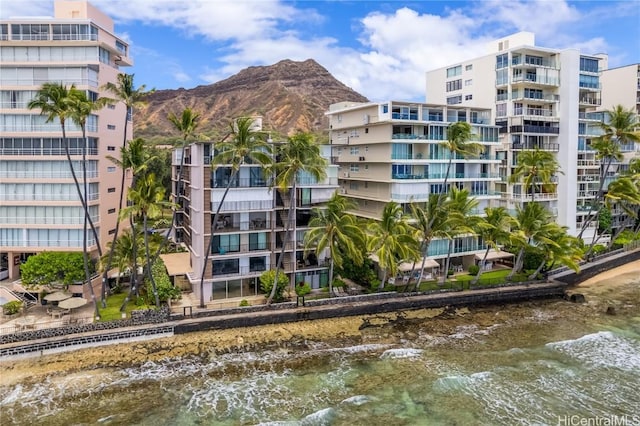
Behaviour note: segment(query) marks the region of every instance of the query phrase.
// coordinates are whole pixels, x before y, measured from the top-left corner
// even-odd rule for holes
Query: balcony
[[[10,171],[2,170],[0,173],[0,178],[9,179],[72,179],[71,171],[38,171],[34,170],[22,171],[18,171],[14,170]],[[97,171],[87,171],[87,179],[97,178],[99,174]],[[82,181],[82,171],[76,170],[77,177]]]
[[[62,148],[0,148],[0,155],[3,156],[65,156],[67,152]],[[71,156],[82,155],[82,149],[76,148],[70,148],[69,153]],[[86,155],[98,155],[98,148],[86,148]]]
[[[585,106],[600,106],[601,104],[601,100],[599,96],[580,96],[579,99],[579,104]]]
[[[528,143],[524,144],[518,143],[512,143],[512,150],[533,150],[537,149],[546,151],[555,152],[559,152],[559,144],[555,143],[550,143],[536,144]]]
[[[410,134],[400,133],[394,133],[396,134],[392,134],[392,139],[418,139],[425,140],[427,139],[427,135]]]
[[[512,84],[529,84],[538,85],[555,86],[559,86],[559,80],[556,78],[547,77],[535,74],[525,74],[527,75],[514,76],[510,79]]]
[[[266,187],[267,183],[264,179],[258,178],[236,178],[231,181],[231,186],[229,183],[229,178],[220,178],[216,179],[212,179],[210,182],[211,188],[225,188],[229,185],[229,188],[241,188],[262,187]]]
[[[392,175],[392,179],[403,180],[415,180],[420,179],[437,180],[441,180],[445,179],[446,175],[445,173],[421,174],[402,174],[394,173]],[[482,173],[475,174],[455,173],[449,173],[449,180],[472,179],[498,179],[500,178],[498,174]]]
[[[555,135],[559,134],[559,127],[546,126],[530,125],[517,125],[515,126],[510,126],[510,133],[526,133],[549,134],[555,134]]]
[[[418,119],[418,114],[416,113],[399,113],[396,112],[392,113],[392,119],[407,120],[412,120],[417,121]]]
[[[510,200],[520,202],[524,202],[531,201],[531,194],[525,193],[502,193],[502,197]],[[558,199],[558,193],[534,193],[534,201],[549,201]]]
[[[527,67],[541,67],[555,69],[561,69],[556,61],[547,59],[542,59],[538,57],[533,58],[525,56],[517,56],[512,58],[511,65],[514,67],[526,66]]]
[[[553,94],[544,94],[542,95],[525,93],[518,90],[517,92],[512,93],[511,100],[523,100],[532,101],[538,103],[542,102],[549,103],[554,103],[559,101],[559,95]]]
[[[559,119],[552,111],[535,108],[526,108],[524,109],[517,109],[514,111],[514,115],[519,116],[529,116],[537,118],[548,118]]]

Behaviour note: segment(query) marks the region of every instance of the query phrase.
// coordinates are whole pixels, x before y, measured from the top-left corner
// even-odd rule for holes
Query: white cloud
[[[38,16],[53,16],[53,1],[33,0],[2,0],[0,6],[0,19],[7,19],[11,17]]]

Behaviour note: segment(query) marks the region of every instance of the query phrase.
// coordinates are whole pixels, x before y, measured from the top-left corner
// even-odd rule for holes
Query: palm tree
[[[484,226],[478,227],[479,235],[487,246],[486,250],[480,263],[480,267],[476,276],[470,285],[475,285],[479,280],[483,271],[482,267],[485,263],[491,248],[498,252],[499,246],[509,242],[511,238],[511,230],[516,224],[515,220],[504,207],[487,207],[484,209],[485,215],[483,219]]]
[[[524,207],[520,206],[516,206],[517,212],[516,216],[517,224],[515,235],[516,246],[520,246],[512,271],[507,278],[510,279],[518,272],[522,270],[524,262],[524,255],[527,247],[537,245],[541,243],[552,245],[551,235],[553,230],[556,225],[548,211],[540,203],[534,202],[526,203]]]
[[[157,183],[154,174],[151,173],[146,175],[138,181],[136,188],[130,190],[128,196],[132,204],[121,211],[122,216],[132,215],[142,219],[146,263],[145,268],[148,277],[152,285],[155,299],[156,307],[160,308],[160,303],[154,278],[151,269],[151,258],[150,253],[148,219],[153,219],[162,215],[163,208],[172,207],[171,203],[165,201],[165,192],[163,187]]]
[[[320,148],[312,135],[308,133],[299,132],[288,138],[287,143],[279,146],[277,150],[278,161],[273,165],[275,173],[275,185],[282,194],[289,190],[289,199],[288,218],[285,227],[285,234],[282,244],[282,248],[276,263],[276,270],[274,282],[271,293],[267,300],[267,305],[272,302],[276,292],[278,272],[281,268],[291,228],[296,229],[296,203],[297,183],[304,173],[313,183],[323,181],[326,177],[327,161],[321,155]]]
[[[89,100],[85,92],[72,88],[69,92],[68,104],[70,111],[69,117],[81,128],[83,144],[82,153],[83,191],[83,205],[84,215],[83,238],[83,259],[85,274],[85,280],[89,284],[89,288],[91,299],[94,304],[96,317],[99,317],[99,311],[98,302],[95,296],[91,279],[89,268],[89,256],[87,250],[87,225],[89,224],[92,230],[97,246],[98,256],[102,258],[102,250],[98,235],[92,220],[89,214],[87,197],[88,191],[86,160],[87,141],[86,130],[87,119],[93,111],[99,110],[106,104],[107,100],[102,98],[95,101]]]
[[[144,260],[141,258],[135,258],[137,252],[136,247],[143,245],[142,236],[139,232],[136,232],[135,240],[131,229],[125,229],[114,243],[112,242],[107,243],[107,247],[110,251],[103,258],[104,262],[108,261],[109,256],[113,264],[118,270],[118,274],[116,278],[116,284],[119,283],[121,277],[124,272],[129,270],[130,278],[132,280],[134,269]]]
[[[155,157],[150,157],[146,149],[144,140],[140,138],[136,138],[120,149],[120,159],[110,156],[105,157],[125,171],[130,171],[132,176],[131,183],[131,188],[136,188],[139,179],[143,178],[147,170],[149,163],[155,159]],[[137,286],[138,276],[137,262],[132,269],[131,289],[129,290],[137,294],[139,287]],[[138,245],[138,239],[134,239],[132,248],[134,253],[137,253]],[[128,220],[132,229],[135,229],[135,224],[132,216],[128,216]],[[106,303],[106,288],[103,288],[102,298],[104,307]],[[104,272],[108,272],[111,266],[108,257]],[[121,213],[121,208],[118,218],[118,222],[124,218]],[[106,278],[103,274],[103,285],[106,286]],[[139,257],[134,256],[134,261]]]
[[[515,183],[523,179],[523,184],[525,191],[531,191],[531,202],[535,201],[535,193],[537,185],[549,185],[553,183],[553,178],[556,173],[561,173],[559,164],[554,155],[550,152],[534,148],[536,149],[523,151],[518,154],[517,164],[510,178],[511,183]]]
[[[365,245],[366,235],[353,215],[349,214],[347,210],[355,208],[355,202],[342,196],[335,192],[328,202],[326,208],[314,208],[314,216],[309,223],[310,228],[306,233],[304,239],[304,246],[308,250],[314,247],[317,255],[328,249],[330,254],[329,285],[329,295],[331,296],[333,290],[332,286],[334,273],[334,267],[342,268],[344,257],[348,257],[356,264],[361,265],[363,261],[361,247]]]
[[[410,203],[412,221],[412,225],[416,231],[416,237],[420,242],[420,250],[423,256],[420,271],[420,277],[415,281],[414,289],[419,286],[422,273],[424,269],[429,248],[431,241],[435,238],[442,238],[446,237],[449,227],[449,222],[452,218],[449,216],[448,211],[447,200],[444,205],[440,205],[441,199],[441,194],[430,194],[427,202],[422,206],[417,203]],[[411,272],[411,276],[414,276],[415,264]]]
[[[408,221],[408,217],[404,215],[401,205],[395,202],[390,202],[385,205],[380,221],[372,221],[367,227],[368,236],[367,247],[367,251],[377,256],[379,266],[383,271],[383,278],[379,286],[379,290],[383,289],[388,276],[396,277],[398,270],[398,261],[404,260],[413,261],[420,258],[420,249],[418,241],[414,237],[414,233]]]
[[[450,260],[454,242],[456,237],[464,235],[474,234],[481,222],[481,218],[473,213],[479,203],[477,199],[469,197],[469,191],[465,189],[460,190],[454,186],[449,194],[448,213],[450,229],[449,230],[449,244],[442,282],[445,283],[450,265]]]
[[[593,208],[599,205],[604,197],[604,190],[605,180],[611,164],[615,160],[620,161],[623,157],[620,147],[626,145],[633,143],[640,143],[640,137],[638,117],[632,109],[626,109],[621,105],[616,105],[611,110],[605,111],[605,115],[608,119],[597,124],[604,133],[596,138],[592,146],[597,152],[597,158],[602,161],[605,160],[605,165],[601,172],[599,187],[590,207],[587,218],[584,222],[578,237],[581,237],[591,222],[597,219],[600,209],[598,207],[595,212],[592,212]],[[591,245],[593,246],[595,242],[595,235]]]
[[[547,264],[552,269],[555,263],[559,263],[570,268],[576,272],[579,270],[579,263],[582,258],[581,240],[568,234],[568,227],[561,226],[555,223],[551,223],[546,230],[545,238],[538,238],[536,249],[543,255],[543,259],[537,268],[528,278],[533,281]]]
[[[231,172],[225,190],[219,202],[211,224],[216,224],[225,199],[242,165],[247,164],[260,164],[263,170],[272,164],[271,147],[264,139],[264,135],[253,130],[254,119],[250,117],[241,117],[230,124],[230,132],[216,148],[217,154],[215,154],[212,163],[214,168],[225,167],[231,167]],[[204,279],[209,256],[211,252],[214,238],[215,227],[211,226],[210,241],[205,251],[200,282],[200,306],[205,308],[204,295]],[[226,139],[231,136],[230,140]]]
[[[615,203],[626,213],[627,219],[627,223],[630,224],[637,220],[639,215],[640,199],[640,176],[630,175],[624,175],[609,184],[605,198],[605,206],[610,209]],[[611,247],[619,235],[628,225],[620,224],[615,232],[611,237],[609,245]],[[595,245],[592,243],[584,257],[588,257]]]
[[[449,159],[443,185],[443,192],[447,192],[447,183],[449,178],[454,156],[459,156],[463,158],[478,155],[482,149],[482,145],[478,143],[469,141],[473,138],[472,127],[468,122],[458,121],[459,122],[451,123],[447,128],[447,141],[439,144],[449,151]],[[445,201],[442,199],[441,203]]]
[[[134,86],[134,74],[129,74],[119,73],[117,77],[117,84],[109,82],[102,87],[102,89],[112,94],[117,101],[122,102],[125,106],[125,111],[123,131],[123,139],[121,149],[121,154],[125,152],[127,147],[127,136],[128,124],[133,114],[134,108],[145,104],[144,98],[155,90],[145,91],[146,86],[142,85],[136,89]],[[108,277],[108,272],[111,267],[113,258],[110,253],[103,272],[102,283],[101,296],[103,308],[106,307],[106,285]],[[127,167],[121,167],[121,177],[118,208],[118,218],[121,217],[119,213],[124,207],[124,198],[126,174]],[[112,241],[113,246],[119,235],[120,220],[117,219]],[[125,164],[124,158],[121,157],[122,164]],[[133,182],[130,186],[134,187]]]

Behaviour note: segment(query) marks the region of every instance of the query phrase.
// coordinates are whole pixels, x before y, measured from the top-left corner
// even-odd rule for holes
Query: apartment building
[[[640,64],[637,63],[629,65],[603,70],[601,75],[602,93],[602,108],[609,109],[616,105],[622,105],[628,108],[633,108],[640,115]]]
[[[508,179],[517,163],[519,152],[536,148],[554,153],[562,171],[553,180],[558,183],[536,189],[535,200],[546,204],[561,225],[567,226],[572,234],[578,235],[589,212],[589,203],[599,189],[601,165],[590,145],[592,139],[602,133],[596,124],[603,119],[603,114],[594,112],[602,105],[601,71],[606,65],[606,55],[586,55],[575,49],[553,49],[536,46],[534,33],[521,32],[489,43],[487,55],[431,71],[426,73],[426,101],[431,102],[470,107],[484,106],[491,107],[496,124],[500,129],[500,146],[497,154],[507,159],[499,171],[503,180],[497,184],[497,190],[502,194],[500,204],[510,209],[530,199],[521,184],[509,184]],[[593,223],[583,234],[584,238],[590,238],[596,230],[597,224]]]
[[[26,107],[44,82],[59,82],[86,91],[91,100],[103,95],[100,88],[107,82],[115,82],[121,67],[132,65],[128,44],[114,34],[114,25],[111,19],[86,1],[70,1],[56,0],[53,17],[21,17],[0,21],[0,247],[3,268],[7,268],[9,279],[19,278],[19,265],[28,255],[43,251],[81,251],[83,240],[83,211],[65,154],[61,128],[58,120],[48,123],[38,109],[30,110]],[[120,185],[120,172],[105,156],[118,157],[123,137],[125,107],[119,103],[95,112],[87,120],[87,138],[83,141],[81,129],[70,121],[66,121],[66,132],[73,164],[78,178],[82,179],[81,155],[85,146],[88,186],[87,201],[92,219],[99,233],[99,241],[88,231],[89,250],[95,254],[99,242],[103,249],[112,236],[116,224]]]
[[[314,253],[305,253],[303,241],[314,207],[319,207],[328,200],[337,188],[337,165],[328,165],[327,178],[322,182],[317,182],[310,176],[300,173],[296,185],[295,229],[291,229],[288,240],[284,241],[290,203],[290,191],[281,191],[270,186],[272,179],[264,175],[261,165],[243,164],[231,183],[231,187],[220,209],[220,214],[214,224],[214,216],[233,173],[230,166],[219,165],[212,167],[211,160],[214,153],[213,142],[199,142],[188,145],[184,153],[176,149],[172,158],[173,167],[174,199],[178,199],[176,192],[179,165],[184,154],[182,193],[178,209],[176,240],[187,246],[190,253],[192,271],[186,275],[196,296],[200,299],[200,284],[206,250],[213,236],[212,252],[206,265],[203,294],[205,302],[233,298],[243,298],[260,294],[259,276],[266,270],[275,269],[277,259],[284,244],[286,252],[281,266],[293,283],[308,282],[314,288],[328,285],[328,266],[325,258]],[[325,159],[330,160],[330,147],[324,145],[321,149]],[[261,120],[256,118],[254,130],[258,132],[261,128]]]
[[[497,170],[503,160],[495,151],[498,146],[498,127],[492,124],[491,109],[454,105],[393,101],[370,103],[340,103],[332,105],[328,113],[333,160],[339,167],[339,191],[357,203],[355,214],[361,217],[379,219],[386,204],[391,201],[399,202],[408,213],[410,202],[426,202],[430,194],[442,192],[450,156],[449,151],[440,144],[447,140],[447,126],[460,120],[471,124],[475,142],[483,146],[483,152],[476,158],[454,156],[447,186],[467,190],[479,201],[478,214],[501,197],[494,187],[501,180]],[[462,263],[467,266],[473,263],[475,255],[481,253],[485,247],[476,237],[469,236],[455,239],[454,256],[462,258]],[[427,256],[433,260],[445,259],[448,251],[448,240],[436,240],[431,243]],[[437,266],[434,262],[429,262],[430,266]]]

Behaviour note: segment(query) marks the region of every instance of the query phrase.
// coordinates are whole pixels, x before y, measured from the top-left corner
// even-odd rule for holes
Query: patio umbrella
[[[61,301],[58,305],[58,307],[64,309],[72,309],[77,308],[83,306],[88,303],[88,300],[84,298],[80,297],[72,297]]]
[[[59,291],[56,292],[48,294],[43,299],[51,302],[58,302],[63,301],[72,297],[72,295],[70,294]]]

